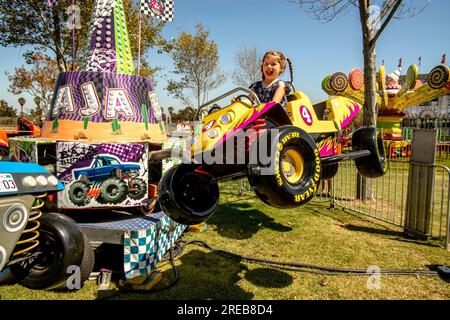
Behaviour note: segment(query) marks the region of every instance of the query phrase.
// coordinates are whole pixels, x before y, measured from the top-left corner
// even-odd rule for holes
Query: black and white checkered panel
[[[141,13],[153,16],[163,21],[173,21],[174,15],[174,0],[141,0]],[[158,1],[159,3],[164,5],[164,11],[162,14],[158,14],[153,10],[152,9],[152,3]]]

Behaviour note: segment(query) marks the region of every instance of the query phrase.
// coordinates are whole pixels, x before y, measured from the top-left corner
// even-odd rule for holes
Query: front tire
[[[67,272],[70,266],[82,266],[84,251],[84,242],[83,235],[74,220],[64,215],[56,213],[45,213],[39,220],[41,224],[39,229],[40,235],[39,239],[40,243],[38,247],[41,254],[33,259],[25,260],[11,266],[11,271],[18,282],[25,287],[32,289],[42,289],[47,290],[61,288],[65,288],[67,279],[71,276]]]
[[[204,171],[196,170],[196,166],[182,164],[171,167],[163,176],[158,187],[158,197],[159,203],[164,212],[166,213],[175,221],[182,224],[193,225],[201,223],[209,218],[214,213],[219,201],[219,191],[218,184],[211,175]]]
[[[258,143],[252,146],[250,160],[256,156],[257,164],[250,163],[248,167],[248,179],[257,196],[265,203],[274,207],[281,208],[292,208],[306,203],[314,197],[318,189],[321,173],[321,162],[316,144],[310,135],[301,129],[293,126],[285,126],[278,128],[278,133],[274,136],[272,131],[267,131],[258,139]],[[262,149],[263,155],[267,155],[268,148],[270,148],[269,152],[270,164],[262,165],[258,148]],[[269,137],[271,134],[275,138],[270,141]],[[261,147],[265,145],[269,146],[267,148]]]

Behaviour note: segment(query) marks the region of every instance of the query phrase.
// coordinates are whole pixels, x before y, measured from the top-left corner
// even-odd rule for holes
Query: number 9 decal
[[[300,109],[300,114],[304,122],[309,126],[311,126],[313,123],[312,115],[311,114],[307,107],[303,106],[301,106]]]

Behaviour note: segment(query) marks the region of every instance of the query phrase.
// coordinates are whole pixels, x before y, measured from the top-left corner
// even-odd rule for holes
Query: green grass
[[[250,192],[243,196],[238,195],[239,183],[231,182],[221,186],[221,202],[217,211],[208,222],[208,228],[204,233],[185,233],[184,240],[202,240],[215,247],[243,255],[288,262],[305,263],[332,267],[365,269],[373,265],[388,269],[426,269],[430,265],[450,265],[450,253],[433,242],[424,242],[404,237],[401,228],[381,224],[363,217],[338,210],[327,210],[328,203],[318,197],[303,207],[291,210],[274,209],[263,204]],[[26,289],[18,285],[0,287],[0,296],[4,299],[220,299],[274,299],[278,300],[305,299],[450,299],[450,284],[437,277],[421,276],[382,276],[380,290],[367,289],[368,278],[364,276],[332,276],[290,271],[221,256],[197,246],[187,246],[175,262],[181,278],[172,288],[156,293],[120,293],[114,283],[109,292],[97,292],[95,282],[90,280],[80,291],[65,293],[34,291]],[[170,265],[161,265],[159,269],[163,274],[163,280],[158,286],[167,285],[174,275]]]

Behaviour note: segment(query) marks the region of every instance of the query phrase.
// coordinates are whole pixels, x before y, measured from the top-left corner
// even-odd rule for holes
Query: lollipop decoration
[[[354,90],[360,90],[363,88],[364,84],[364,74],[362,70],[358,68],[353,68],[355,69],[352,69],[349,75],[349,79],[350,87]]]
[[[330,83],[331,75],[329,75],[323,79],[322,84],[322,89],[327,93],[330,95],[332,95],[334,94],[334,90],[331,88]]]
[[[337,72],[333,74],[330,79],[330,87],[337,92],[343,92],[347,88],[348,84],[347,76],[342,72]]]
[[[432,69],[432,70],[428,76],[428,78],[427,82],[430,87],[434,89],[439,89],[443,87],[448,83],[449,79],[449,67],[445,65],[439,65]]]
[[[441,96],[450,94],[450,69],[445,63],[445,55],[443,55],[441,64],[431,70],[425,83],[419,80],[419,69],[414,63],[409,67],[403,85],[400,85],[400,75],[402,63],[402,59],[399,60],[398,68],[387,76],[384,63],[380,66],[377,78],[377,88],[376,99],[379,106],[378,119],[378,123],[379,127],[384,129],[383,136],[392,139],[401,139],[401,132],[400,123],[404,114],[403,110],[408,107],[421,104]],[[329,94],[343,96],[351,98],[364,105],[364,73],[359,69],[355,68],[349,73],[348,88],[345,76],[341,71],[323,79],[322,86],[323,90]],[[418,62],[421,63],[421,57]]]

